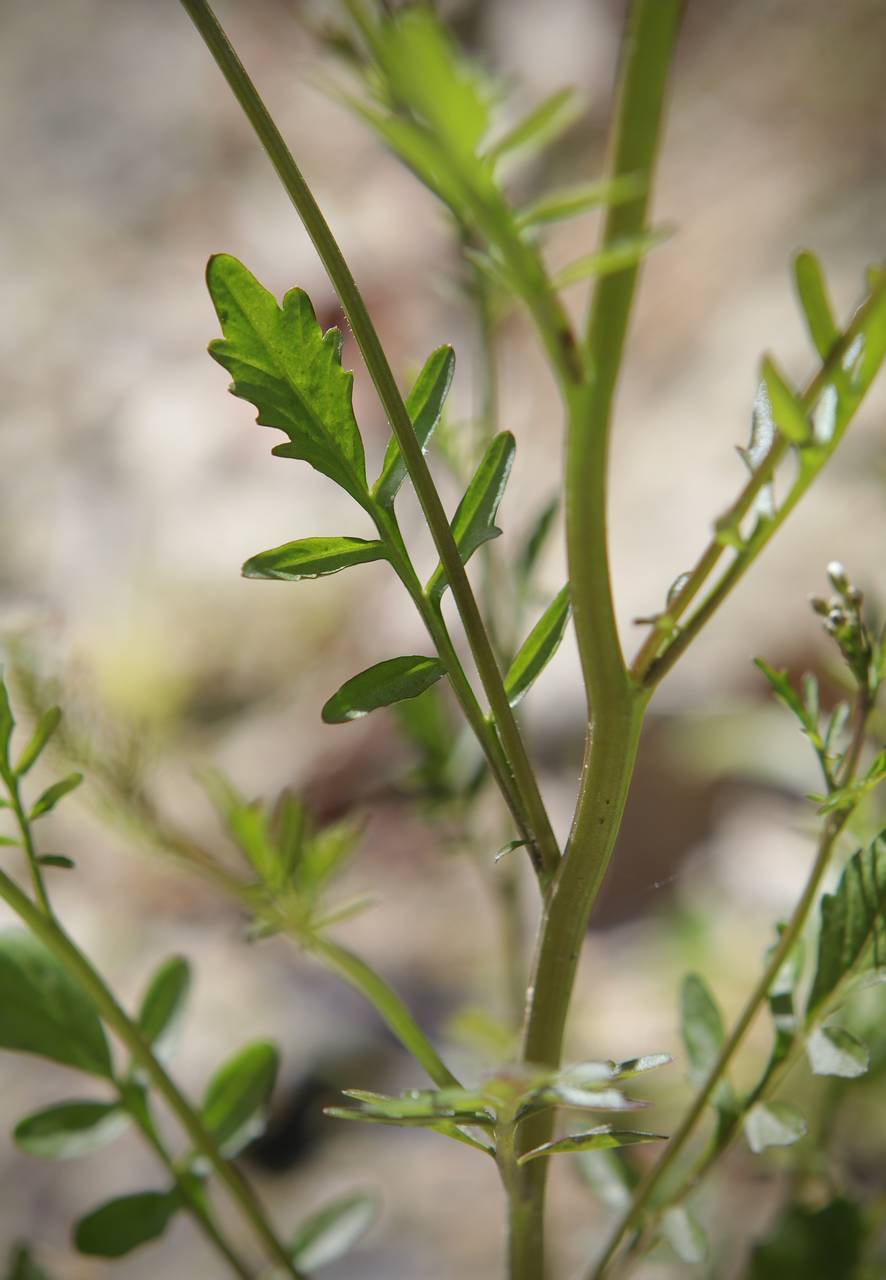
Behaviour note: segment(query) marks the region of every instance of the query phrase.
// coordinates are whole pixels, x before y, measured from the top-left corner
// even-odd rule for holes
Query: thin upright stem
[[[131,1090],[124,1081],[119,1087],[122,1102],[138,1127],[147,1143],[155,1153],[172,1178],[182,1200],[201,1231],[228,1263],[235,1274],[242,1280],[253,1280],[253,1271],[239,1256],[222,1233],[200,1188],[194,1184],[193,1178],[179,1168],[161,1139],[144,1100],[131,1095]]]
[[[137,1026],[123,1009],[94,967],[56,920],[43,912],[4,872],[0,871],[0,895],[19,916],[33,933],[55,956],[93,1002],[103,1019],[125,1046],[181,1125],[198,1153],[205,1158],[237,1204],[273,1262],[294,1280],[303,1280],[267,1219],[251,1186],[235,1165],[223,1158],[214,1139],[204,1127],[198,1115],[159,1062]]]
[[[552,869],[559,860],[559,851],[523,740],[505,691],[502,675],[441,501],[404,402],[361,293],[330,228],[272,118],[206,0],[181,0],[260,140],[321,259],[340,300],[398,444],[444,568],[482,684],[513,774],[521,791],[541,862]]]
[[[47,916],[53,914],[33,837],[32,829],[21,799],[19,779],[12,771],[5,779],[11,807],[21,836],[22,846],[25,851],[36,902]]]
[[[758,982],[749,996],[731,1031],[678,1127],[669,1140],[662,1155],[638,1186],[629,1206],[616,1226],[601,1257],[588,1274],[588,1280],[602,1280],[607,1273],[623,1239],[637,1228],[661,1184],[693,1135],[713,1094],[724,1077],[762,1006],[766,1001],[773,983],[804,930],[832,858],[838,840],[852,814],[852,806],[832,814],[826,821],[816,856],[802,893]],[[855,730],[841,770],[839,785],[844,787],[855,774],[864,744],[870,705],[865,695],[860,695],[857,709]]]

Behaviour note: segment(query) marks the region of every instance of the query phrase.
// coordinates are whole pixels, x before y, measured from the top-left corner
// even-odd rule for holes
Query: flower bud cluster
[[[835,593],[828,600],[816,595],[810,596],[810,604],[814,611],[824,619],[824,628],[835,640],[843,657],[860,687],[868,688],[873,654],[872,638],[862,616],[864,597],[862,592],[851,583],[842,564],[834,560],[827,566],[827,574]]]

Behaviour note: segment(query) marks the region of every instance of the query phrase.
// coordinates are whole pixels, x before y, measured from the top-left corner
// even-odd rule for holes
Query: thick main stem
[[[575,627],[588,701],[588,730],[579,797],[568,846],[556,876],[542,921],[528,1001],[523,1050],[525,1061],[558,1067],[578,960],[591,911],[602,883],[619,829],[633,769],[647,696],[628,676],[622,657],[612,597],[607,546],[607,463],[611,416],[638,273],[635,268],[599,280],[593,295],[586,348],[586,383],[572,386],[567,395],[568,421],[565,472],[566,536]],[[634,0],[629,15],[618,82],[610,161],[611,177],[634,174],[644,179],[642,194],[632,201],[609,208],[603,235],[603,248],[645,229],[653,169],[658,147],[667,79],[682,10],[681,0]],[[526,1168],[533,1236],[542,1235],[547,1161],[532,1161]],[[546,1141],[552,1121],[545,1115],[525,1123],[519,1136],[520,1151]],[[543,1258],[537,1275],[544,1276]]]
[[[319,255],[340,300],[398,444],[446,574],[509,764],[521,793],[542,864],[550,871],[559,863],[559,850],[518,726],[505,691],[501,671],[435,485],[385,353],[357,285],[330,228],[272,118],[206,0],[181,0],[260,140]]]

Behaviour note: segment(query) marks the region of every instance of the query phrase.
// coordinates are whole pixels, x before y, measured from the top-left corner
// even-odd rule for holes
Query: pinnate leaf
[[[354,1192],[339,1197],[310,1216],[301,1223],[289,1247],[292,1260],[299,1269],[309,1273],[336,1260],[350,1251],[371,1225],[378,1213],[378,1203],[375,1197],[365,1192]]]
[[[502,432],[493,439],[479,465],[456,511],[451,528],[462,562],[466,563],[480,545],[500,535],[500,531],[495,524],[495,519],[513,463],[515,451],[515,439],[509,432]],[[440,563],[428,583],[427,592],[431,599],[440,600],[448,584],[444,569]]]
[[[297,540],[257,554],[243,564],[243,577],[290,581],[315,578],[336,573],[349,567],[386,558],[385,546],[380,542],[350,537],[318,537]]]
[[[70,1101],[53,1106],[24,1118],[17,1124],[13,1135],[17,1144],[29,1154],[54,1159],[74,1158],[99,1149],[113,1141],[128,1127],[129,1118],[119,1104],[93,1101]]]
[[[84,1217],[77,1223],[74,1233],[74,1243],[79,1252],[92,1256],[111,1258],[122,1257],[140,1245],[159,1238],[165,1231],[170,1221],[181,1206],[181,1199],[176,1191],[159,1192],[149,1191],[119,1197],[108,1202]]]
[[[856,852],[847,863],[834,895],[823,895],[820,908],[821,918],[816,971],[807,1004],[807,1017],[814,1015],[826,1002],[830,1003],[850,981],[870,975],[883,976],[886,972],[886,831],[867,848]]]
[[[334,328],[323,334],[306,293],[296,288],[287,293],[280,308],[275,299],[238,260],[228,255],[215,255],[207,266],[207,283],[225,338],[210,343],[210,354],[231,374],[233,394],[255,405],[259,424],[283,430],[290,439],[272,450],[278,456],[302,459],[336,482],[365,507],[368,498],[363,445],[352,408],[353,375],[341,366],[341,334]]]
[[[807,1131],[806,1121],[800,1112],[790,1104],[782,1102],[758,1102],[743,1117],[744,1130],[750,1149],[757,1155],[768,1147],[791,1145],[803,1137]]]
[[[234,1156],[263,1131],[269,1101],[276,1079],[279,1063],[278,1049],[271,1042],[259,1041],[246,1046],[218,1069],[207,1087],[202,1106],[202,1119],[226,1157]]]
[[[322,711],[322,719],[329,724],[343,723],[362,717],[371,711],[421,694],[445,674],[445,667],[438,659],[414,655],[410,655],[387,660],[377,664],[347,681],[325,704]]]
[[[536,624],[516,655],[505,679],[505,689],[511,706],[515,707],[521,701],[558,649],[566,629],[572,611],[568,585],[562,589]]]
[[[21,929],[9,929],[0,933],[0,1048],[38,1055],[100,1077],[112,1077],[110,1052],[103,1028],[95,1008],[48,949],[30,934]]]
[[[455,353],[450,345],[436,349],[427,360],[406,400],[406,407],[418,441],[423,451],[427,449],[431,437],[441,417],[445,401],[453,379],[455,364]],[[406,475],[406,466],[396,438],[392,437],[388,445],[381,473],[373,489],[373,495],[382,506],[391,507]]]

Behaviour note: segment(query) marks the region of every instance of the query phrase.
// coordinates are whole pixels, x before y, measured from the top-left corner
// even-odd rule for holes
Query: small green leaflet
[[[178,1191],[164,1192],[148,1191],[120,1197],[110,1201],[81,1219],[74,1229],[74,1243],[79,1252],[92,1256],[111,1258],[122,1257],[140,1245],[159,1238],[165,1231],[171,1219],[182,1205]]]
[[[556,495],[543,506],[531,525],[516,558],[518,577],[525,587],[528,582],[539,558],[558,511],[560,502],[559,495]]]
[[[849,982],[867,975],[883,976],[886,972],[886,831],[866,849],[856,851],[847,864],[834,895],[823,895],[820,908],[821,920],[816,971],[807,1004],[807,1018],[811,1018],[824,1006],[833,1002]]]
[[[682,1205],[675,1205],[665,1210],[661,1220],[661,1230],[663,1236],[679,1259],[686,1264],[695,1265],[705,1261],[708,1253],[707,1241],[703,1230],[692,1214]]]
[[[297,540],[257,554],[245,562],[241,570],[243,577],[290,581],[311,579],[336,573],[351,566],[386,559],[386,551],[382,542],[350,537],[317,537]]]
[[[699,975],[691,974],[685,978],[681,991],[681,1032],[689,1060],[691,1081],[698,1085],[702,1083],[718,1058],[724,1039],[724,1033],[721,1014],[705,982]],[[720,1081],[711,1098],[712,1104],[720,1114],[722,1121],[735,1110],[735,1100],[731,1084],[725,1079]]]
[[[227,1157],[235,1155],[264,1130],[267,1107],[276,1079],[279,1063],[279,1055],[276,1046],[269,1042],[259,1041],[245,1047],[220,1067],[210,1081],[204,1097],[201,1114],[202,1121],[215,1138],[223,1154]]]
[[[820,262],[812,252],[804,251],[796,256],[794,263],[795,284],[812,341],[821,360],[826,361],[840,337],[840,332],[835,322]]]
[[[103,1028],[95,1008],[48,949],[25,930],[14,928],[0,932],[0,1048],[38,1055],[100,1077],[111,1078],[112,1070],[110,1052]]]
[[[15,773],[20,777],[25,775],[37,760],[60,723],[62,716],[60,708],[52,707],[41,715],[35,727],[32,737],[15,766]]]
[[[387,660],[377,664],[347,681],[327,702],[322,709],[322,719],[329,724],[343,723],[362,717],[371,711],[421,694],[445,674],[445,667],[437,658],[410,655]]]
[[[627,175],[622,175],[614,178],[602,179],[565,188],[550,193],[524,207],[517,215],[518,225],[523,228],[533,227],[562,220],[585,213],[595,208],[625,203],[643,194],[645,184],[641,178]]]
[[[32,821],[52,811],[61,799],[79,786],[83,780],[83,775],[78,772],[74,772],[47,788],[34,804],[30,812],[29,817]]]
[[[455,354],[451,346],[442,346],[433,352],[426,362],[406,401],[406,408],[422,451],[426,451],[432,435],[439,422],[452,381],[455,367]],[[391,508],[406,475],[406,467],[396,438],[392,437],[388,445],[381,473],[372,491],[375,498],[383,507]]]
[[[807,1126],[804,1118],[798,1110],[790,1104],[782,1102],[761,1102],[754,1105],[743,1117],[745,1135],[750,1149],[757,1155],[768,1147],[792,1145],[807,1133]]]
[[[553,288],[562,289],[591,277],[598,278],[635,268],[649,252],[669,238],[672,233],[668,227],[618,239],[604,249],[582,257],[562,269],[553,279]]]
[[[153,1048],[155,1055],[162,1057],[169,1051],[185,1008],[191,985],[190,967],[185,957],[173,956],[161,964],[152,977],[139,1009],[137,1024],[143,1036]]]
[[[815,1075],[834,1076],[844,1078],[856,1078],[866,1073],[870,1063],[870,1054],[866,1046],[848,1031],[837,1026],[825,1026],[813,1031],[806,1043],[806,1050],[811,1069]]]
[[[518,1159],[518,1164],[522,1165],[540,1157],[563,1153],[567,1154],[590,1150],[602,1150],[640,1143],[665,1140],[666,1135],[634,1131],[621,1131],[605,1125],[583,1133],[576,1134],[546,1143],[527,1152]]]
[[[371,1225],[378,1213],[378,1203],[375,1197],[363,1192],[353,1192],[340,1197],[325,1206],[302,1222],[289,1246],[290,1255],[297,1268],[309,1274],[349,1252]]]
[[[534,627],[516,655],[505,679],[505,688],[511,708],[517,706],[558,649],[564,635],[572,609],[568,586],[562,589]]]
[[[462,158],[473,157],[490,124],[491,88],[482,75],[461,56],[448,32],[430,8],[416,6],[404,9],[376,24],[366,34],[387,82],[400,102],[425,121],[431,132],[444,146]]]
[[[521,151],[538,152],[572,125],[581,115],[584,105],[581,95],[572,87],[567,87],[554,92],[534,108],[488,149],[487,156],[493,160],[499,160],[502,156]]]
[[[70,1101],[53,1106],[24,1118],[16,1126],[13,1136],[18,1146],[29,1154],[52,1159],[64,1159],[78,1157],[99,1149],[115,1140],[130,1125],[129,1117],[119,1104],[93,1101]]]
[[[452,521],[451,528],[462,562],[466,563],[477,548],[487,541],[498,536],[501,531],[495,526],[495,519],[513,463],[516,445],[512,434],[503,431],[492,440],[472,479]],[[429,597],[436,602],[440,600],[448,584],[444,568],[440,563],[429,581],[426,590]]]
[[[233,376],[232,393],[252,403],[258,411],[257,423],[284,431],[290,442],[273,448],[274,455],[302,459],[333,480],[365,507],[368,499],[363,445],[352,407],[353,375],[341,366],[341,334],[334,328],[323,334],[306,293],[296,288],[287,293],[280,308],[275,299],[238,260],[228,255],[216,255],[208,262],[207,283],[225,338],[211,342],[209,352]]]
[[[771,357],[764,356],[761,366],[761,379],[766,389],[774,422],[781,434],[792,444],[801,446],[810,442],[812,435],[812,426],[803,404],[787,383]]]

